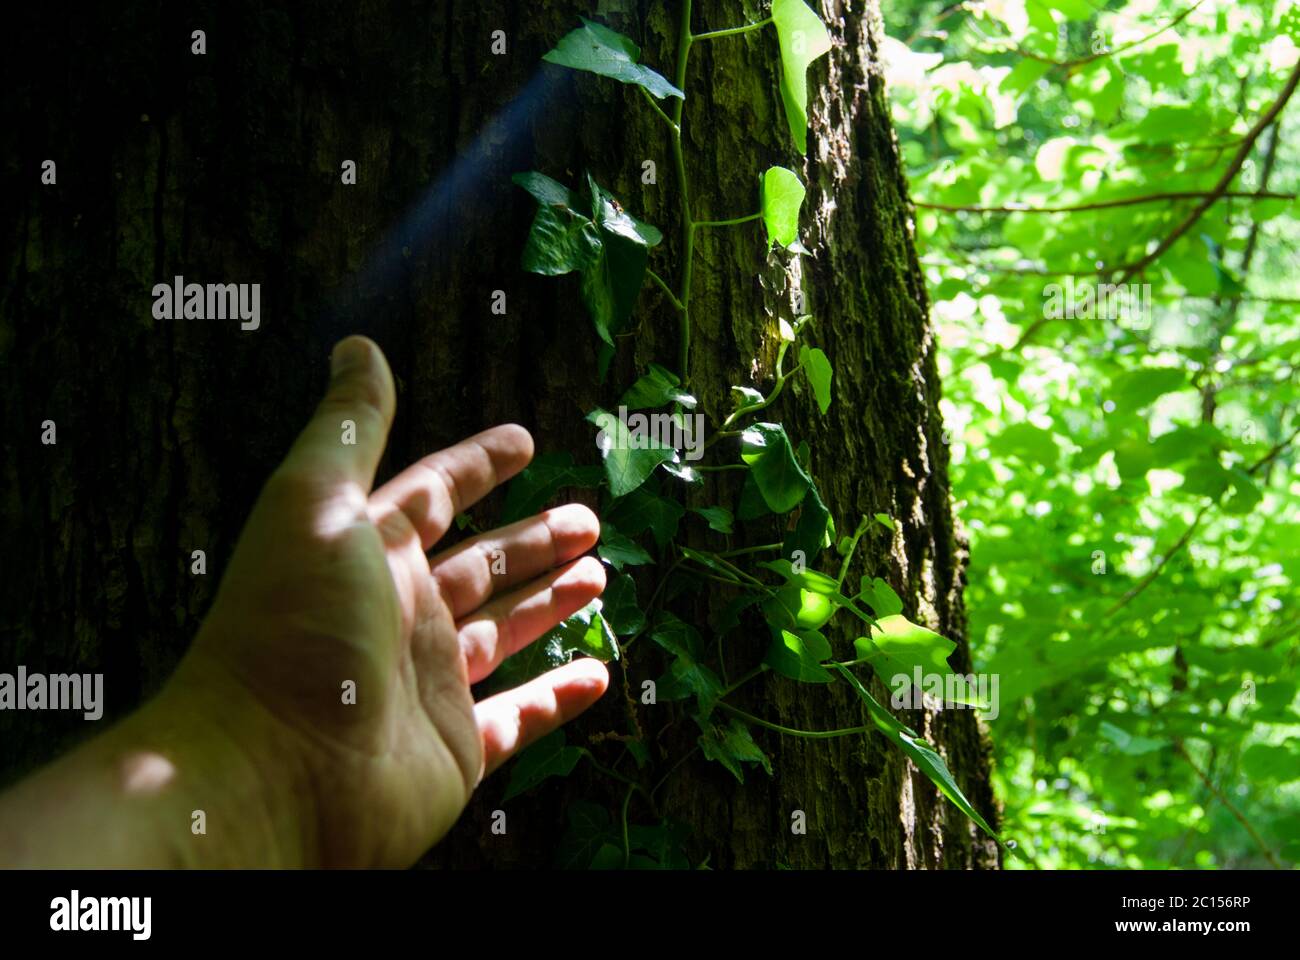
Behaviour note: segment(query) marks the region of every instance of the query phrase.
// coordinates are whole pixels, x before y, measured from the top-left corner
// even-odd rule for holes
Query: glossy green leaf
[[[960,788],[942,757],[910,728],[900,722],[867,691],[847,667],[835,663],[836,668],[851,685],[865,705],[876,727],[904,751],[920,771],[930,779],[940,791],[987,834],[997,840],[1002,840],[984,818],[973,806]]]
[[[799,217],[806,191],[802,183],[794,172],[782,167],[771,167],[764,174],[761,185],[760,202],[764,225],[769,238],[784,247],[788,247],[798,239]]]
[[[743,785],[744,777],[743,763],[755,763],[761,765],[768,775],[772,775],[772,766],[767,756],[754,742],[747,725],[734,717],[724,723],[701,722],[702,734],[697,741],[705,758],[722,763]]]
[[[630,410],[662,407],[672,403],[678,403],[688,409],[694,408],[697,402],[695,397],[680,388],[680,380],[674,373],[659,364],[651,363],[647,372],[639,378],[624,394],[620,400],[620,405],[625,406]]]
[[[600,466],[577,466],[569,452],[548,452],[535,457],[530,465],[512,480],[507,488],[501,519],[502,524],[511,523],[539,512],[565,488],[591,488],[599,485],[603,472]]]
[[[683,98],[685,94],[652,69],[639,63],[641,49],[629,38],[596,22],[582,18],[583,26],[570,32],[556,46],[543,57],[547,62],[612,78],[624,83],[640,86],[659,99],[671,96]]]
[[[807,153],[807,68],[815,60],[831,50],[830,36],[821,20],[803,0],[772,0],[771,16],[777,32],[781,59],[780,91],[789,127],[797,149],[802,154]]]
[[[677,455],[671,447],[663,446],[656,438],[631,431],[621,418],[598,408],[590,413],[586,419],[600,428],[597,435],[597,446],[604,461],[606,477],[612,497],[621,497],[640,487],[650,476],[660,463],[674,459]]]
[[[525,748],[513,762],[508,787],[500,802],[504,803],[534,787],[551,776],[565,777],[571,772],[583,756],[580,748],[567,745],[564,729],[557,729]]]
[[[646,625],[645,616],[638,604],[636,586],[631,576],[624,574],[615,574],[607,583],[601,598],[602,607],[601,614],[615,635],[625,637],[639,632]]]
[[[601,542],[597,549],[600,558],[611,565],[615,570],[620,571],[626,566],[649,564],[654,563],[653,558],[630,538],[624,535],[609,523],[601,523]]]
[[[800,503],[811,484],[811,480],[796,460],[789,440],[782,425],[770,423],[758,423],[745,430],[742,435],[742,459],[749,465],[756,484],[767,506],[775,513],[787,513]]]
[[[802,630],[774,629],[772,639],[763,662],[782,675],[801,682],[828,683],[833,681],[833,676],[820,664],[831,657],[831,646],[819,632]]]
[[[800,362],[806,377],[812,387],[821,413],[827,413],[832,399],[831,388],[833,369],[827,357],[821,349],[804,346],[800,350]]]

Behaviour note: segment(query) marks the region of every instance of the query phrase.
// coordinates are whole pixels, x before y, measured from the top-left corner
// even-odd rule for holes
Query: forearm
[[[272,727],[232,706],[241,702],[206,680],[202,686],[173,683],[157,698],[119,724],[0,795],[0,866],[30,868],[294,867],[315,862],[315,826],[301,778],[288,760],[293,751],[277,749]]]

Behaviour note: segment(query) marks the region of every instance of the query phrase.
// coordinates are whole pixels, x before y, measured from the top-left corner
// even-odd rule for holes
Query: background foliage
[[[1270,0],[935,0],[886,5],[888,77],[898,135],[917,203],[916,235],[940,332],[954,486],[972,547],[967,597],[977,669],[1000,674],[1001,713],[991,723],[1005,831],[1028,856],[1010,867],[1293,867],[1300,859],[1300,721],[1296,708],[1300,507],[1297,473],[1297,272],[1295,101],[1300,17],[1289,3]],[[1055,318],[1048,307],[1054,291],[1106,282],[1148,284],[1149,305],[1105,320],[1086,310]]]

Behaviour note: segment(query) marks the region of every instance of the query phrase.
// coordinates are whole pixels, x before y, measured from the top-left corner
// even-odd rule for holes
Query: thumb
[[[311,420],[295,442],[281,469],[311,474],[314,479],[329,484],[356,484],[365,496],[369,494],[394,414],[395,392],[391,371],[380,349],[373,341],[361,336],[350,336],[336,344],[331,355],[331,380],[326,394],[318,406]]]

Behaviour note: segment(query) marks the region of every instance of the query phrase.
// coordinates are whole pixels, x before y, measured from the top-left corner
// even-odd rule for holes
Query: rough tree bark
[[[676,277],[679,217],[668,139],[662,124],[629,87],[541,66],[539,57],[585,13],[635,37],[648,62],[671,74],[678,7],[673,2],[120,4],[123,9],[64,10],[62,3],[19,5],[8,37],[22,46],[8,57],[0,123],[6,131],[0,301],[4,575],[0,577],[0,653],[5,671],[25,663],[29,670],[104,671],[107,722],[159,687],[177,661],[213,596],[227,554],[263,480],[317,402],[329,347],[340,334],[365,331],[384,347],[399,381],[399,413],[382,476],[408,461],[486,425],[516,419],[532,429],[539,447],[595,459],[589,430],[580,417],[597,403],[607,404],[651,359],[675,365],[676,319],[665,299],[647,285],[635,337],[624,337],[605,387],[596,378],[594,333],[577,298],[576,283],[523,274],[517,263],[534,202],[509,183],[510,173],[536,168],[570,184],[589,168],[632,212],[665,230],[651,265]],[[778,414],[812,449],[812,469],[840,530],[852,530],[861,513],[886,512],[902,521],[892,538],[882,527],[864,539],[853,573],[888,577],[909,615],[960,642],[953,664],[970,670],[962,603],[963,545],[953,531],[934,344],[881,73],[876,0],[820,0],[835,49],[811,69],[802,259],[765,253],[758,224],[699,237],[693,307],[692,384],[715,425],[728,410],[728,385],[770,386],[777,317],[791,317],[796,294],[816,318],[816,337],[836,366],[835,403],[822,419],[805,391],[794,389]],[[663,787],[664,812],[693,828],[689,853],[718,867],[996,867],[998,851],[880,736],[819,742],[754,732],[775,766],[770,779],[754,767],[743,785],[696,754]],[[727,218],[755,209],[757,173],[774,163],[796,167],[776,88],[776,40],[771,30],[699,44],[692,53],[685,126],[696,218]],[[582,796],[616,809],[622,794],[585,769],[510,802],[510,831],[494,837],[488,821],[505,787],[500,775],[487,785],[429,864],[535,866],[549,862],[567,801]],[[150,289],[183,274],[189,282],[260,282],[262,323],[247,332],[236,321],[155,321]],[[768,675],[737,705],[795,728],[850,727],[864,722],[860,706],[838,685],[814,689]],[[939,746],[972,802],[994,821],[986,743],[971,712],[908,715]],[[9,781],[94,730],[66,714],[0,714],[0,776]],[[590,717],[570,730],[571,743],[626,726],[621,686],[659,673],[649,650],[615,668],[615,687]],[[689,724],[671,706],[639,707],[639,721],[656,737],[655,778],[690,748]],[[767,15],[758,2],[696,0],[695,31],[735,26]],[[726,654],[732,676],[755,664],[766,644],[765,634],[733,641]],[[712,482],[699,502],[734,503],[736,487]],[[673,608],[703,625],[709,600]],[[41,185],[41,161],[57,161],[57,185]],[[206,551],[206,576],[190,574],[191,550]],[[790,834],[790,811],[802,809],[808,835]],[[40,425],[56,421],[58,445],[43,447]],[[342,161],[358,164],[356,186],[339,182]],[[191,31],[206,31],[207,54],[191,54]],[[494,290],[507,291],[508,313],[490,313]],[[640,181],[643,160],[656,160],[658,183]],[[505,30],[505,55],[492,55],[492,30]]]

